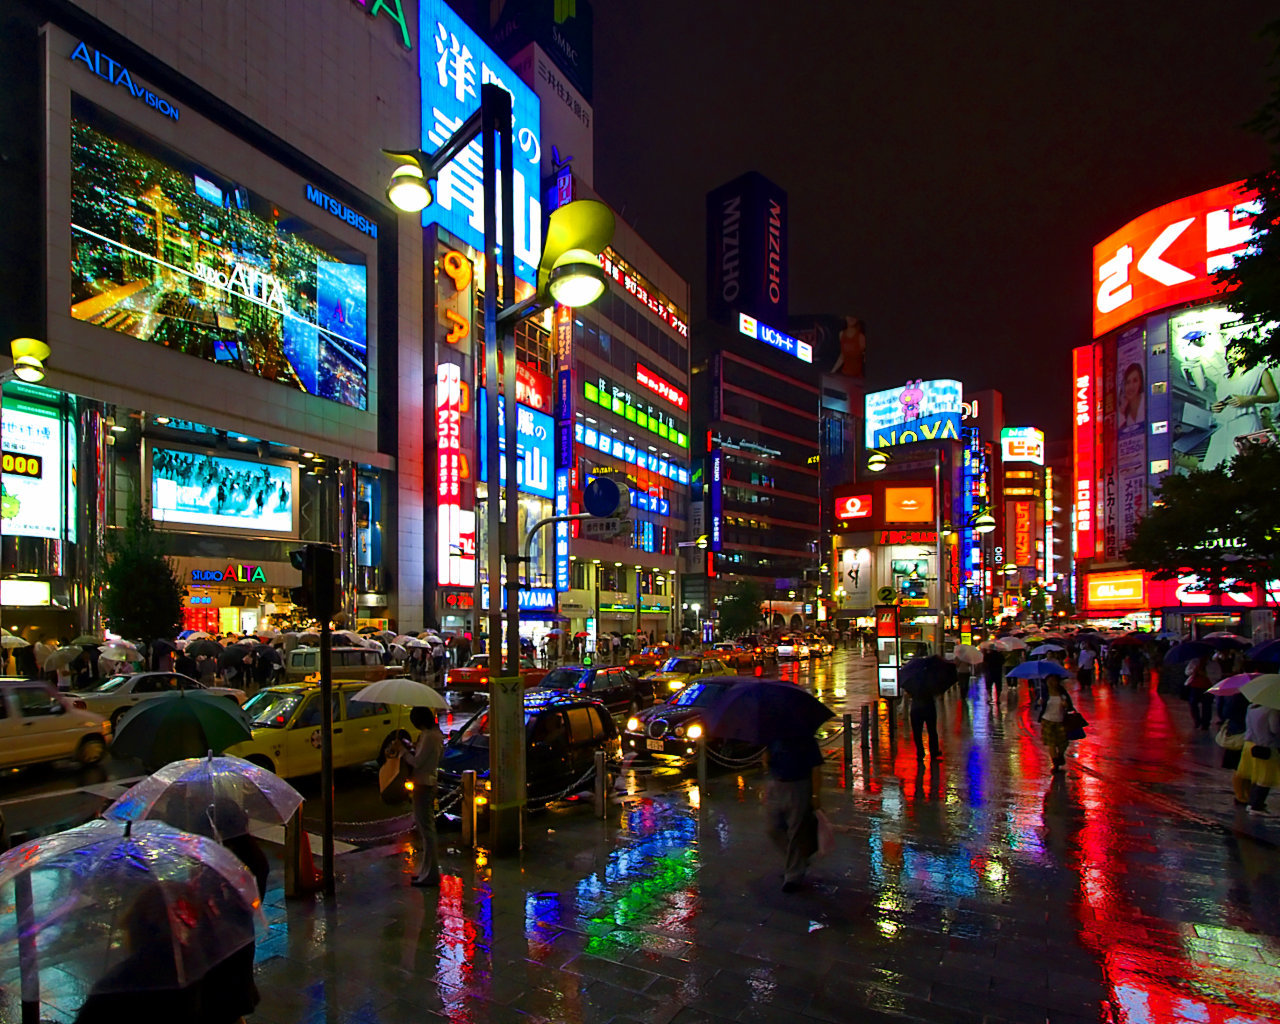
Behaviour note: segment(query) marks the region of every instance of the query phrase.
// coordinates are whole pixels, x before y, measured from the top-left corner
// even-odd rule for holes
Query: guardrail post
[[[697,776],[700,800],[706,797],[708,773],[707,740],[705,734],[698,739],[697,767]]]
[[[852,785],[853,717],[851,713],[846,712],[843,716],[844,742],[845,787],[850,789]]]
[[[608,774],[606,764],[606,756],[604,750],[597,750],[594,755],[595,772],[594,781],[594,810],[597,818],[604,819],[607,815],[607,790]]]
[[[305,894],[299,883],[299,871],[301,852],[301,844],[304,840],[300,811],[289,818],[284,824],[284,891],[286,898],[297,898]]]
[[[476,794],[476,772],[472,770],[464,770],[461,776],[461,831],[462,843],[464,847],[474,848],[476,837],[477,810],[475,798]]]
[[[864,703],[861,707],[860,715],[861,733],[861,745],[865,750],[869,745],[871,741],[871,725],[870,704]]]

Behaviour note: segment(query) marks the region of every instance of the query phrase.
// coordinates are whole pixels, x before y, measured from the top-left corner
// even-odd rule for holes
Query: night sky
[[[1226,3],[983,3],[714,0],[595,0],[595,185],[692,286],[695,320],[705,308],[704,193],[750,168],[767,175],[790,193],[790,311],[859,315],[867,324],[869,386],[892,387],[911,377],[954,376],[971,391],[993,386],[1004,391],[1009,421],[1041,425],[1054,437],[1066,437],[1071,347],[1091,340],[1091,248],[1147,209],[1261,170],[1266,150],[1241,127],[1268,94],[1264,24],[1278,12],[1271,0],[1230,0]]]

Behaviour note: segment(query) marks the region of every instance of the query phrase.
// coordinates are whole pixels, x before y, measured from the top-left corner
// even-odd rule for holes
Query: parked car
[[[646,670],[653,670],[670,657],[672,653],[671,645],[663,643],[658,645],[644,647],[638,652],[630,656],[627,661],[627,667],[642,672]]]
[[[670,693],[678,690],[694,679],[723,674],[724,670],[723,663],[713,658],[692,656],[682,657],[677,656],[668,659],[662,666],[661,670],[644,677],[645,681],[652,684],[656,698],[663,698]]]
[[[38,680],[2,680],[0,684],[0,767],[10,768],[71,758],[83,765],[97,764],[102,758],[112,735],[112,724],[104,715],[87,710],[78,698],[60,694],[50,685]]]
[[[142,672],[127,675],[123,674],[110,677],[91,690],[72,692],[67,695],[75,701],[81,701],[86,709],[98,716],[109,718],[114,732],[124,714],[144,701],[174,697],[184,690],[198,690],[211,695],[223,696],[242,706],[246,700],[246,693],[241,689],[219,686],[207,686],[200,681],[180,673],[168,672]]]
[[[736,643],[728,642],[715,643],[706,653],[707,657],[721,661],[726,667],[735,669],[746,668],[752,668],[763,660],[753,650]]]
[[[542,688],[586,694],[602,703],[613,713],[634,711],[652,705],[655,698],[654,685],[651,679],[641,679],[629,667],[588,667],[574,665],[556,668],[547,673],[540,683]]]
[[[245,704],[244,711],[250,716],[252,738],[228,748],[227,753],[251,761],[286,779],[320,772],[321,723],[323,710],[319,683],[285,684],[264,688]],[[357,701],[350,699],[368,683],[364,681],[335,681],[333,688],[333,760],[336,768],[383,760],[388,745],[401,739],[415,740],[417,732],[409,722],[409,707]]]
[[[806,643],[810,650],[812,656],[820,656],[825,657],[834,655],[835,647],[833,642],[826,638],[818,635],[813,635],[806,638]]]
[[[337,680],[359,680],[370,682],[386,678],[389,673],[388,667],[383,664],[381,653],[371,648],[334,646],[331,650],[331,663],[333,678]],[[288,653],[285,669],[285,683],[319,682],[320,652],[318,647],[296,647]]]
[[[629,717],[622,732],[621,745],[624,754],[670,757],[687,760],[697,755],[697,741],[705,735],[710,748],[734,758],[749,756],[759,749],[736,741],[724,741],[706,733],[705,717],[734,686],[751,682],[754,677],[720,676],[697,679],[683,688],[667,701]]]
[[[804,639],[800,637],[784,636],[779,639],[777,646],[777,658],[782,659],[799,659],[811,657],[811,651]]]
[[[530,805],[543,805],[560,796],[571,785],[581,780],[585,788],[590,782],[589,774],[594,767],[596,751],[603,750],[613,758],[618,754],[617,729],[606,707],[589,696],[552,690],[536,689],[525,693],[526,768],[527,798]],[[489,767],[489,709],[483,709],[447,740],[439,769],[439,788],[443,791],[460,786],[462,771],[475,770],[480,779],[487,780]]]
[[[489,662],[488,655],[473,655],[464,666],[448,670],[445,675],[444,689],[463,694],[487,693],[489,688]],[[520,674],[527,689],[538,686],[547,673],[547,669],[539,668],[530,658],[522,658],[520,664]]]

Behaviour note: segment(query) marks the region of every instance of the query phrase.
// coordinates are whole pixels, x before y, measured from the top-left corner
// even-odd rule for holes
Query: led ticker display
[[[690,482],[688,469],[674,462],[644,451],[623,442],[618,438],[580,423],[575,423],[575,440],[592,449],[666,477],[674,482],[686,485]]]
[[[423,0],[419,12],[422,43],[419,48],[422,122],[421,148],[427,153],[435,153],[479,106],[482,84],[497,84],[512,95],[513,192],[515,237],[513,246],[516,276],[531,284],[536,283],[536,269],[541,251],[540,101],[534,92],[490,48],[444,0]],[[485,251],[483,225],[486,183],[483,174],[481,141],[477,138],[439,172],[432,202],[422,210],[423,227],[437,223],[480,253]]]
[[[185,525],[209,527],[240,532],[297,535],[297,467],[174,448],[157,446],[151,450],[151,519],[169,526]]]
[[[644,305],[662,321],[683,337],[689,337],[688,315],[681,310],[643,276],[635,270],[609,246],[601,255],[601,267],[607,275],[624,288],[627,293]]]
[[[1145,313],[1219,294],[1222,288],[1211,279],[1215,271],[1231,266],[1234,256],[1246,248],[1253,236],[1253,220],[1259,208],[1257,194],[1244,190],[1242,181],[1190,196],[1142,215],[1094,247],[1093,256],[1094,293],[1093,332],[1095,339]]]
[[[663,399],[683,411],[688,411],[688,395],[642,365],[637,362],[636,371],[636,378],[638,382]]]
[[[1044,435],[1041,430],[1031,427],[1005,427],[1001,431],[1002,462],[1022,462],[1044,466]]]
[[[963,398],[962,385],[958,380],[912,380],[902,387],[868,394],[865,399],[865,444],[868,449],[886,448],[902,444],[943,439],[960,440]]]
[[[742,334],[765,343],[807,363],[813,363],[813,351],[811,345],[774,328],[744,313],[740,313],[738,317],[739,330]]]
[[[643,403],[626,389],[598,378],[597,383],[583,382],[583,396],[590,402],[625,419],[639,428],[646,430],[681,448],[689,448],[689,437],[680,427],[684,426],[647,403]]]
[[[298,218],[203,167],[155,143],[76,97],[71,125],[71,314],[73,318],[364,410],[368,401],[367,274],[363,256]]]

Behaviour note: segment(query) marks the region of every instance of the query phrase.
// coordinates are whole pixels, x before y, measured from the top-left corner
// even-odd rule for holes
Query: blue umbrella
[[[1189,662],[1198,658],[1211,656],[1218,650],[1213,645],[1202,641],[1187,641],[1173,646],[1164,656],[1163,660],[1165,664],[1177,664]]]
[[[1272,663],[1280,663],[1280,640],[1269,640],[1254,646],[1246,652],[1246,659],[1254,661]]]
[[[1050,676],[1068,677],[1071,673],[1055,661],[1048,660],[1035,660],[1025,662],[1007,673],[1007,678],[1015,678],[1038,679]]]
[[[761,679],[730,686],[715,707],[708,709],[704,717],[708,736],[715,739],[733,739],[756,745],[766,745],[778,739],[793,739],[811,735],[835,714],[815,697],[794,684],[777,680]]]

